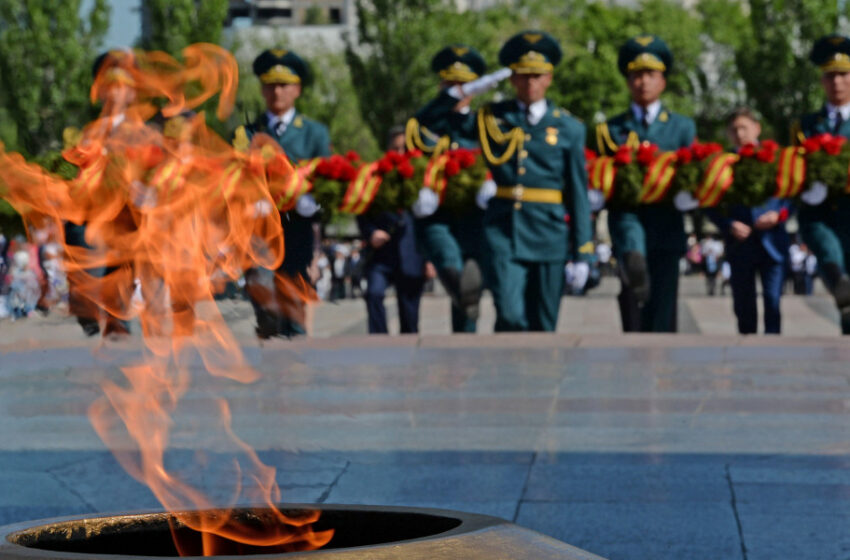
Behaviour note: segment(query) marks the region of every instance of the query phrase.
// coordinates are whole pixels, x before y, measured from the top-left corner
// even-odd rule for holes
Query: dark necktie
[[[650,121],[649,114],[647,109],[643,109],[642,119],[642,123],[645,128],[648,129],[651,123]]]
[[[833,130],[833,131],[836,135],[840,131],[842,124],[843,126],[844,120],[843,114],[841,111],[837,111],[836,113],[835,124]]]
[[[285,123],[281,120],[280,120],[275,124],[274,131],[277,136],[281,136],[284,132],[286,129],[286,123]]]

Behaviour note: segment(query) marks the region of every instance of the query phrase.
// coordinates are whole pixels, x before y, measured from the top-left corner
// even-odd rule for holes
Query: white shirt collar
[[[280,116],[272,114],[271,112],[267,110],[266,113],[268,120],[268,127],[270,130],[274,130],[279,122],[282,122],[284,125],[284,129],[291,123],[294,118],[296,111],[294,107],[293,107]]]
[[[470,113],[471,111],[471,109],[469,105],[464,105],[466,106],[461,107],[458,112],[461,114],[466,115]]]
[[[850,121],[850,103],[840,106],[835,106],[827,102],[826,106],[827,110],[828,119],[833,123],[837,118],[837,114],[840,112],[842,116],[842,120],[845,122]]]
[[[639,122],[643,122],[644,113],[646,113],[648,122],[653,123],[657,117],[661,110],[661,100],[657,100],[651,104],[645,108],[632,101],[631,105],[631,109],[635,117]]]
[[[528,120],[531,125],[537,125],[546,113],[548,106],[546,99],[541,99],[532,103],[528,109]],[[526,104],[519,100],[516,101],[521,111],[526,112]]]

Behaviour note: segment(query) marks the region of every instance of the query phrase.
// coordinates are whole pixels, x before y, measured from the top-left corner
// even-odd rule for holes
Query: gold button
[[[649,146],[650,144],[651,143],[647,140],[643,140],[641,144],[643,146]]]
[[[527,150],[522,150],[520,153],[519,157],[522,158],[526,158],[528,157],[528,153]]]
[[[453,142],[450,147],[451,147],[452,150],[455,150],[459,148],[459,144],[457,142]]]
[[[532,140],[531,139],[531,135],[530,134],[526,134],[525,136],[525,140],[528,141]]]
[[[525,168],[520,168],[519,167],[518,172],[520,175],[524,175],[526,172]]]
[[[515,202],[514,207],[515,210],[519,210],[523,207],[522,206],[521,202]]]

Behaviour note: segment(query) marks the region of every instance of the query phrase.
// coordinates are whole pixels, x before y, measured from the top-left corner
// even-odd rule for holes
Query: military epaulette
[[[246,128],[244,125],[240,125],[236,130],[234,134],[234,138],[232,144],[236,150],[241,151],[247,151],[250,146],[250,141],[247,134]]]
[[[598,152],[601,154],[612,154],[616,152],[618,148],[617,143],[612,139],[607,122],[601,122],[596,127],[596,136]]]
[[[789,133],[789,138],[790,142],[794,145],[801,145],[805,140],[805,136],[802,131],[801,123],[799,119],[796,119],[792,122]]]
[[[434,153],[438,154],[446,150],[450,144],[450,138],[446,136],[441,137],[420,124],[416,118],[411,118],[406,122],[405,133],[405,143],[408,150],[419,150],[425,153]],[[427,145],[423,139],[423,136],[433,143],[431,146]]]
[[[571,117],[578,119],[572,115],[569,111],[561,107],[554,108],[552,115],[556,118]]]

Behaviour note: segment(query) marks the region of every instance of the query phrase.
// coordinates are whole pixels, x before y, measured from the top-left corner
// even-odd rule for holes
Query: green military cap
[[[561,48],[557,40],[545,31],[530,30],[519,33],[508,39],[501,49],[498,56],[500,64],[508,67],[518,74],[528,74],[551,73],[562,58]]]
[[[833,34],[818,39],[814,44],[810,56],[810,60],[819,67],[824,72],[850,72],[850,38],[837,34]]]
[[[274,84],[278,83],[289,84],[309,83],[311,76],[309,66],[305,61],[294,52],[283,49],[276,48],[263,51],[253,62],[253,70],[263,84]]]
[[[132,50],[128,49],[115,49],[100,54],[95,60],[92,67],[92,77],[97,78],[100,73],[104,72],[105,79],[110,82],[118,81],[127,83],[133,85],[133,79],[129,71],[135,64],[135,56]]]
[[[446,47],[441,50],[433,57],[431,65],[432,70],[439,75],[441,79],[448,81],[468,82],[476,79],[486,72],[486,64],[480,53],[474,48],[461,44],[455,44]]]
[[[644,34],[630,39],[620,48],[618,56],[618,68],[623,75],[642,70],[658,70],[667,73],[673,68],[673,56],[666,43],[655,35]]]

